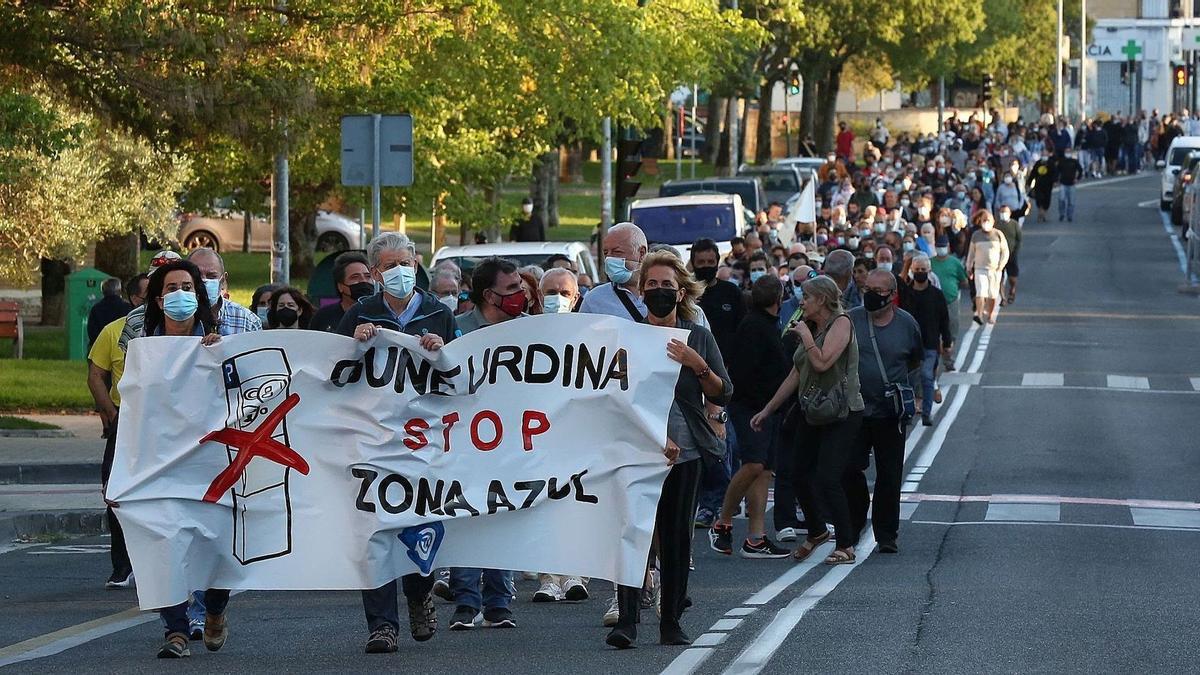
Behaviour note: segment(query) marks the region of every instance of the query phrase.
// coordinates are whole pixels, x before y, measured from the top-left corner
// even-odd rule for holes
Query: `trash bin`
[[[66,300],[65,323],[68,346],[67,352],[70,360],[86,360],[88,352],[88,340],[87,323],[90,310],[102,297],[101,284],[112,276],[93,268],[83,268],[67,276],[66,285]]]

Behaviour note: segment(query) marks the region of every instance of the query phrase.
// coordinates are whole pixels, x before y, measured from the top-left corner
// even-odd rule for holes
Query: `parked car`
[[[737,172],[738,177],[749,177],[758,178],[762,186],[767,202],[778,202],[784,206],[784,212],[787,213],[798,197],[806,180],[804,171],[798,166],[772,163],[763,165],[742,165]]]
[[[710,238],[716,241],[722,257],[731,251],[731,240],[746,228],[746,212],[738,194],[695,194],[670,197],[635,200],[630,207],[630,220],[643,230],[649,243],[662,243],[674,246],[685,261],[689,259],[691,245],[699,238]]]
[[[1196,210],[1197,197],[1200,189],[1200,151],[1191,151],[1188,156],[1183,166],[1183,170],[1178,178],[1177,193],[1180,197],[1173,200],[1171,210],[1171,221],[1176,227],[1192,221],[1192,215]]]
[[[730,177],[725,178],[690,179],[684,180],[668,180],[660,186],[658,197],[670,197],[690,194],[715,193],[740,195],[742,206],[752,212],[751,219],[766,208],[767,200],[760,180],[756,177]]]
[[[437,264],[446,260],[452,261],[467,275],[482,260],[488,257],[495,256],[512,260],[520,266],[533,265],[543,265],[552,254],[564,254],[573,261],[578,273],[586,273],[594,282],[598,278],[595,260],[586,244],[579,242],[504,242],[500,243],[441,247],[435,254],[430,265],[430,269],[436,268]]]
[[[185,214],[181,218],[178,240],[184,251],[207,246],[218,251],[241,250],[244,237],[244,217],[241,212],[229,211],[219,211],[211,216]],[[319,211],[316,218],[317,241],[315,247],[318,252],[329,252],[349,250],[362,248],[359,223],[335,212]],[[253,217],[251,221],[251,233],[250,250],[254,252],[267,252],[271,251],[273,230],[271,222],[264,218]]]
[[[792,166],[798,168],[803,172],[815,175],[817,170],[826,163],[825,157],[790,157],[782,159],[776,161],[775,164],[781,166]]]
[[[1172,141],[1169,147],[1164,160],[1161,160],[1155,165],[1162,170],[1161,179],[1161,192],[1160,207],[1163,212],[1171,209],[1173,197],[1176,189],[1176,180],[1182,171],[1184,163],[1191,151],[1200,150],[1200,136],[1179,136]]]

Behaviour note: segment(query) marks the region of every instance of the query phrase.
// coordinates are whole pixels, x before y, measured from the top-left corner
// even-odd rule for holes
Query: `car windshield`
[[[772,192],[794,192],[799,191],[800,187],[797,181],[795,174],[789,171],[785,172],[781,171],[777,172],[761,173],[757,175],[765,191]]]
[[[1168,164],[1172,166],[1179,166],[1183,164],[1189,153],[1193,152],[1197,148],[1185,147],[1178,147],[1172,151],[1168,161]]]
[[[682,205],[649,207],[632,209],[631,220],[642,229],[649,242],[675,245],[690,244],[700,238],[710,238],[718,242],[730,241],[736,234],[735,213],[729,204],[688,204]]]
[[[662,185],[659,192],[659,197],[667,197],[695,193],[709,193],[736,194],[740,196],[745,207],[752,210],[760,207],[756,186],[753,181],[748,180],[744,181],[702,181],[674,182]]]
[[[542,266],[552,253],[530,253],[528,254],[512,254],[500,255],[499,257],[512,261],[519,267],[530,265]],[[491,256],[469,256],[450,256],[439,258],[437,262],[448,261],[454,262],[465,274],[469,273],[477,264]]]

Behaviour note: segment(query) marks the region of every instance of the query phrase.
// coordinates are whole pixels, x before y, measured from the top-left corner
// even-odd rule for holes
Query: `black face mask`
[[[275,311],[275,320],[274,325],[282,327],[294,325],[300,316],[297,311],[290,308],[282,308]]]
[[[888,304],[891,296],[890,292],[886,294],[881,294],[871,291],[863,294],[864,308],[869,312],[877,312],[885,308]]]
[[[358,300],[375,294],[375,286],[373,283],[364,281],[349,285],[350,297],[354,300]]]
[[[645,291],[644,300],[650,313],[659,318],[664,318],[670,315],[675,309],[678,303],[678,290],[669,288],[656,288]]]
[[[707,266],[703,267],[694,267],[694,275],[697,280],[707,283],[716,278],[717,270],[717,266]]]
[[[920,283],[924,283],[928,281],[929,277],[929,272],[913,272],[912,276],[914,281]]]

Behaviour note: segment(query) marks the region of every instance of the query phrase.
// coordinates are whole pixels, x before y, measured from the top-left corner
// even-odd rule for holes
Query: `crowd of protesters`
[[[655,518],[656,537],[642,588],[613,586],[603,624],[611,629],[606,641],[617,649],[635,646],[641,611],[657,611],[661,644],[690,644],[681,622],[687,606],[693,529],[705,529],[711,550],[750,559],[807,558],[831,540],[821,559],[829,566],[856,562],[868,519],[880,553],[898,553],[900,485],[905,443],[911,424],[931,425],[941,397],[938,376],[949,369],[968,305],[977,325],[996,322],[1000,305],[1016,303],[1023,224],[1029,217],[1047,218],[1052,188],[1059,187],[1058,220],[1074,220],[1074,183],[1122,167],[1136,172],[1143,152],[1156,152],[1181,122],[1156,116],[1086,125],[1079,130],[1049,117],[1030,125],[951,115],[940,134],[892,136],[880,123],[859,155],[844,137],[816,173],[816,219],[798,223],[774,203],[728,245],[701,238],[684,251],[651,242],[632,222],[612,226],[601,241],[606,283],[596,285],[564,255],[525,268],[503,258],[486,258],[467,271],[447,261],[428,271],[428,284],[418,282],[419,259],[414,244],[402,234],[383,233],[363,253],[342,253],[331,270],[338,298],[318,308],[294,286],[260,286],[247,308],[230,299],[223,260],[214,250],[197,248],[185,259],[167,250],[154,257],[150,270],[125,286],[133,308],[119,303],[120,284],[105,285],[106,303],[90,356],[89,384],[106,426],[105,479],[111,467],[120,404],[117,389],[129,340],[158,335],[194,335],[210,344],[225,336],[263,329],[318,329],[369,342],[381,328],[415,335],[433,351],[464,334],[534,314],[591,313],[688,331],[688,340],[671,342],[667,354],[682,367],[668,421],[666,459],[671,465]],[[516,626],[514,571],[452,568],[425,577],[414,573],[363,594],[368,653],[396,652],[401,590],[407,605],[410,635],[418,641],[433,638],[438,626],[435,597],[454,604],[450,630]],[[196,591],[189,602],[160,610],[167,636],[159,657],[187,657],[191,639],[217,651],[228,636],[226,589]],[[580,601],[590,597],[589,578],[533,573],[536,602]],[[110,511],[114,589],[134,583],[118,523]],[[1122,143],[1112,165],[1098,160],[1119,123],[1147,129],[1126,154]],[[733,523],[740,514],[746,516],[746,537],[735,543]],[[866,475],[874,461],[875,489],[868,491]]]

